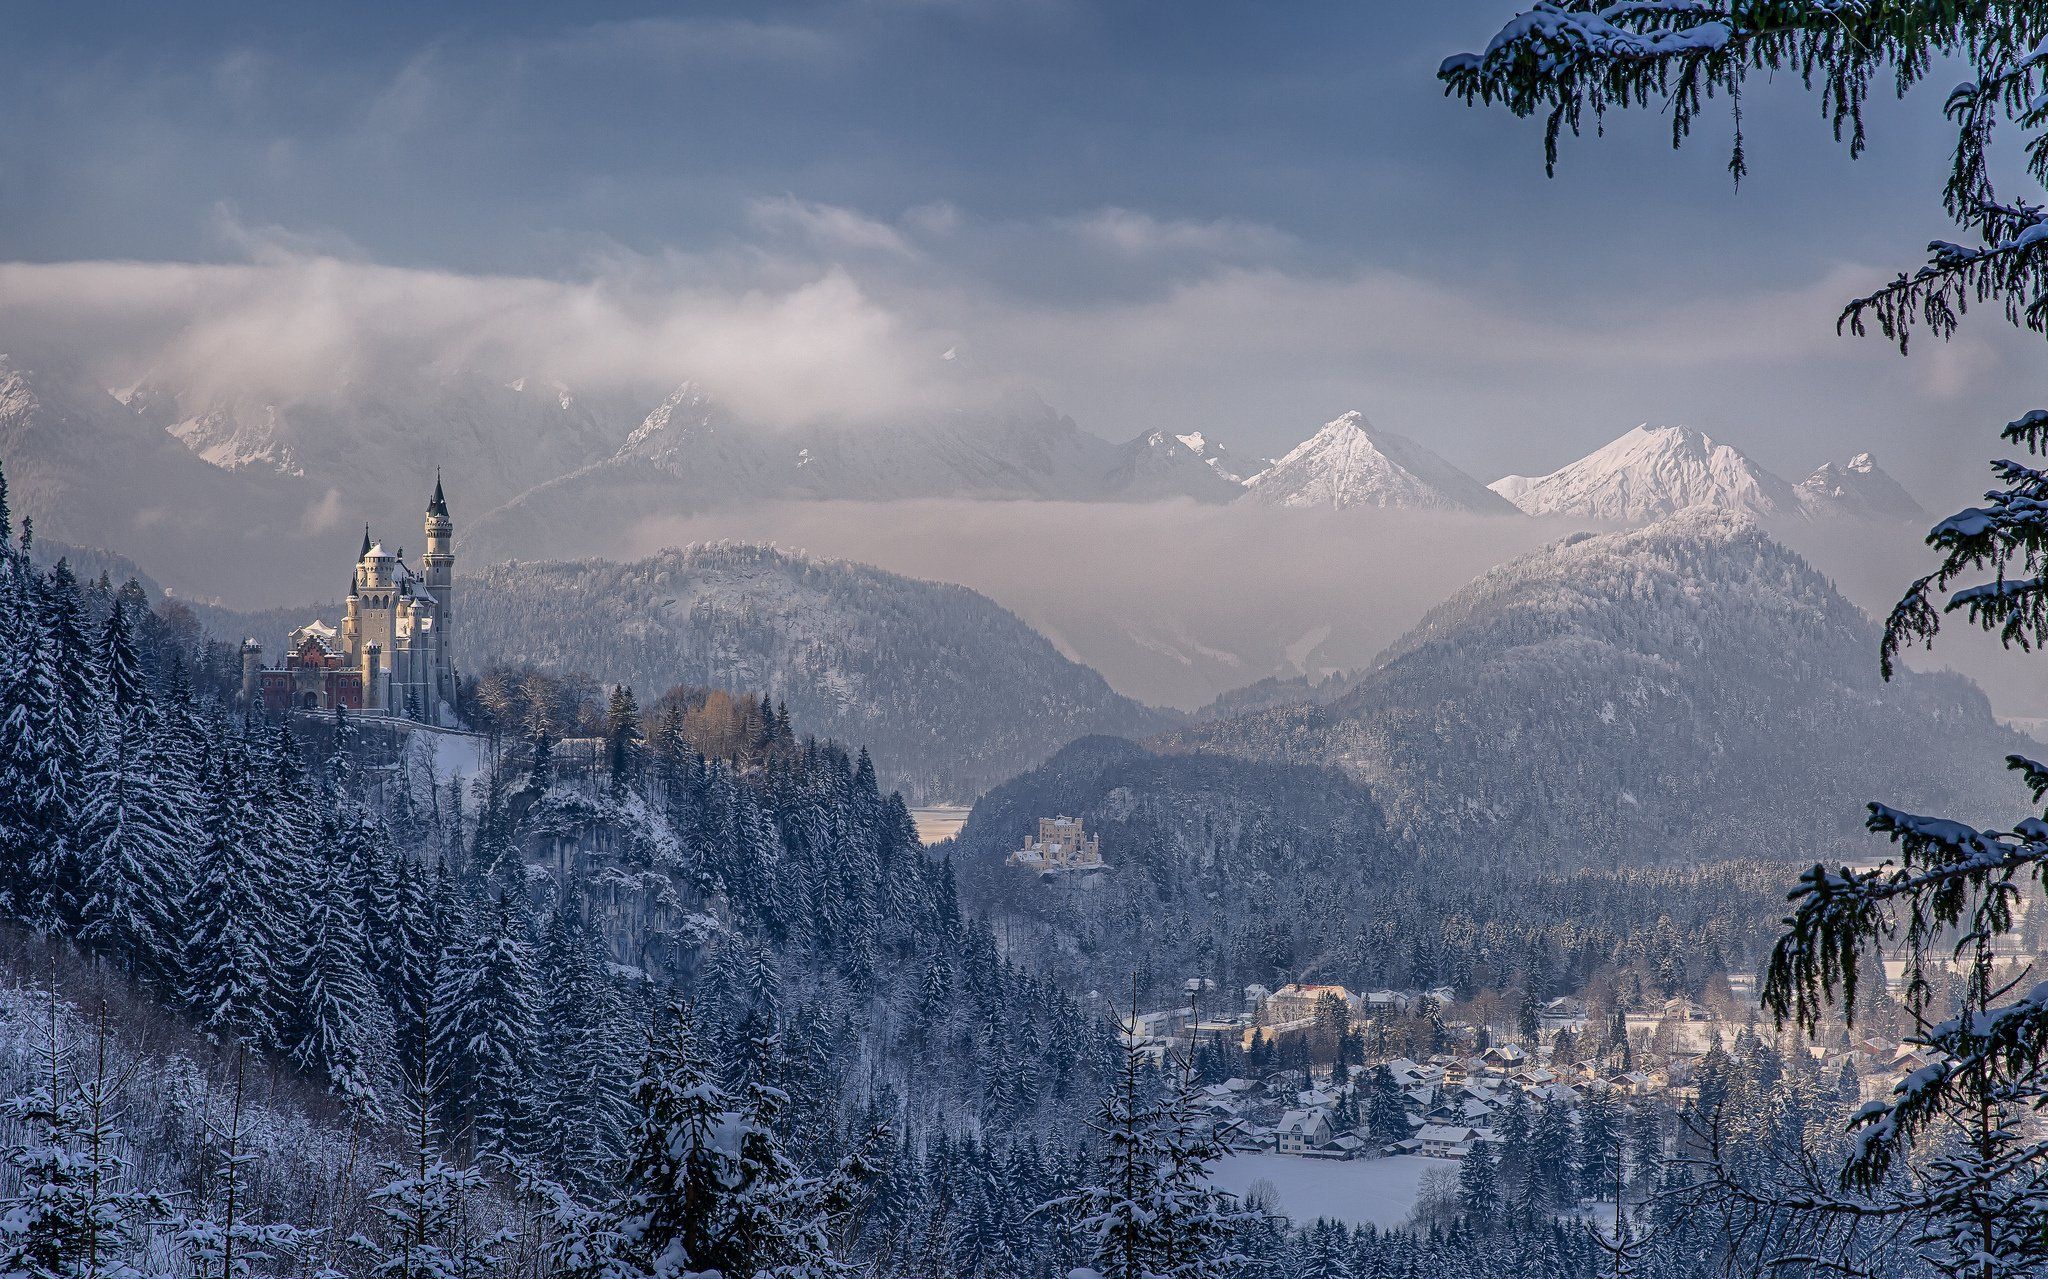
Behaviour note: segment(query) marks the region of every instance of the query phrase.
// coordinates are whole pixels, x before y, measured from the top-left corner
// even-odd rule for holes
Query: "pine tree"
[[[1405,1098],[1388,1067],[1383,1064],[1374,1067],[1366,1076],[1367,1093],[1362,1116],[1365,1128],[1374,1142],[1384,1147],[1407,1139],[1410,1135]]]
[[[195,873],[195,912],[184,942],[185,999],[201,1030],[216,1038],[262,1047],[276,1044],[282,979],[258,881],[262,832],[253,804],[247,757],[241,738],[223,731],[207,789],[202,848]]]
[[[1094,1127],[1100,1143],[1095,1182],[1047,1204],[1072,1220],[1084,1244],[1083,1252],[1093,1273],[1107,1279],[1215,1279],[1235,1273],[1243,1261],[1238,1238],[1263,1214],[1247,1211],[1208,1182],[1208,1173],[1223,1152],[1195,1106],[1198,1090],[1191,1063],[1177,1063],[1172,1088],[1163,1103],[1148,1099],[1144,1052],[1133,1042],[1126,1042],[1122,1064]]]
[[[605,725],[608,776],[614,792],[621,792],[632,787],[638,779],[641,730],[639,710],[631,689],[624,685],[614,685],[609,697]]]
[[[316,839],[316,876],[307,887],[306,925],[293,978],[298,1019],[291,1057],[300,1066],[325,1079],[334,1091],[349,1100],[371,1124],[384,1119],[379,1086],[389,1077],[394,1023],[367,972],[368,957],[356,889],[349,876],[339,817],[330,811]]]
[[[1502,1209],[1502,1195],[1496,1157],[1490,1142],[1476,1142],[1460,1162],[1458,1191],[1460,1207],[1469,1227],[1483,1232],[1489,1230],[1495,1225]]]
[[[176,953],[182,943],[180,909],[185,897],[190,857],[201,841],[186,789],[179,783],[164,754],[167,741],[147,707],[123,715],[116,696],[103,705],[83,786],[79,834],[83,895],[80,911],[79,939],[144,975],[169,979],[182,969]]]
[[[127,600],[116,597],[101,634],[98,657],[106,700],[116,718],[125,723],[137,722],[147,709],[151,698],[149,686],[142,671]]]
[[[625,1039],[619,996],[604,971],[599,941],[584,928],[564,903],[556,905],[544,937],[538,968],[548,976],[540,1023],[540,1083],[536,1117],[540,1149],[555,1176],[573,1185],[593,1186],[616,1157],[625,1119],[625,1092],[632,1075],[630,1064],[621,1062],[615,1047]]]
[[[709,1062],[698,1049],[687,1011],[676,1006],[663,1029],[651,1037],[648,1060],[634,1091],[636,1119],[623,1172],[624,1191],[617,1209],[622,1260],[644,1279],[673,1279],[714,1273],[729,1279],[823,1279],[853,1272],[835,1256],[831,1226],[844,1209],[858,1165],[844,1165],[829,1178],[804,1177],[773,1139],[773,1095],[753,1088],[744,1100],[735,1099],[716,1083]]]
[[[1576,1179],[1576,1192],[1581,1198],[1595,1199],[1611,1192],[1619,1175],[1619,1125],[1616,1104],[1609,1094],[1596,1090],[1589,1094],[1579,1108],[1577,1129],[1574,1138],[1572,1166]]]
[[[488,1191],[480,1170],[448,1162],[442,1155],[443,1139],[433,1120],[437,1109],[430,1084],[415,1080],[406,1100],[407,1161],[382,1163],[378,1170],[381,1183],[368,1197],[374,1213],[372,1231],[351,1241],[373,1279],[485,1279],[505,1273],[506,1249],[514,1237],[510,1231],[486,1229],[479,1208]]]
[[[67,751],[59,728],[63,695],[48,614],[34,580],[15,581],[10,605],[21,610],[11,628],[14,633],[0,706],[0,882],[5,906],[43,929],[63,924],[74,867],[70,842],[69,782],[64,772]],[[11,576],[26,572],[21,562],[15,562]]]
[[[500,1154],[523,1154],[532,1138],[534,1100],[526,1066],[537,1036],[531,995],[535,984],[525,920],[502,895],[493,907],[472,909],[447,948],[436,1015],[441,1023],[440,1077],[453,1107],[450,1113],[462,1117],[479,1150]]]
[[[389,867],[391,883],[389,895],[372,894],[379,907],[372,917],[378,924],[378,947],[373,959],[383,995],[392,1014],[396,1041],[408,1052],[423,1051],[432,1010],[441,945],[440,926],[436,918],[426,869],[414,856],[400,854],[377,863]],[[357,847],[356,866],[363,867],[368,848]]]
[[[1568,1208],[1576,1202],[1578,1187],[1574,1164],[1572,1116],[1567,1106],[1555,1100],[1545,1100],[1537,1107],[1531,1133],[1532,1164],[1540,1191],[1537,1200],[1550,1210]]]
[[[171,1211],[164,1197],[132,1188],[124,1141],[116,1126],[120,1082],[109,1067],[105,1010],[99,1015],[91,1074],[79,1074],[61,1037],[63,1014],[53,996],[44,996],[48,1013],[43,1076],[37,1087],[9,1099],[2,1114],[23,1135],[6,1149],[6,1160],[14,1171],[14,1192],[0,1211],[0,1273],[62,1279],[143,1279],[136,1262],[144,1258],[151,1226]]]

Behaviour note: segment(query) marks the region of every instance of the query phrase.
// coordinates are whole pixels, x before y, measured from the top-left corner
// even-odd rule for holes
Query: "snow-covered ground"
[[[443,784],[458,778],[467,781],[481,774],[487,765],[488,743],[483,737],[466,733],[428,728],[415,728],[411,735],[409,746],[415,754],[415,763],[424,763],[424,756],[432,755],[437,780]]]
[[[1218,1164],[1212,1181],[1221,1188],[1241,1196],[1260,1180],[1272,1184],[1279,1211],[1302,1225],[1327,1216],[1353,1225],[1370,1224],[1386,1229],[1404,1224],[1413,1211],[1424,1174],[1431,1170],[1456,1176],[1456,1163],[1418,1156],[1397,1156],[1366,1160],[1330,1161],[1267,1153],[1246,1153],[1228,1156]]]

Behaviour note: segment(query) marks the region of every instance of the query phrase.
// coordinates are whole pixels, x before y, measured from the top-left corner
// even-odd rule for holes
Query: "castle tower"
[[[380,645],[372,641],[364,646],[361,653],[360,676],[362,688],[361,709],[366,712],[382,711],[383,707],[383,673],[380,658]]]
[[[241,703],[245,713],[254,714],[262,709],[259,692],[263,651],[260,644],[253,638],[245,638],[241,651],[242,670]]]
[[[453,526],[437,470],[436,486],[427,507],[425,525],[427,548],[423,560],[426,587],[434,602],[434,613],[431,667],[432,700],[453,703],[455,698],[452,644],[454,555],[452,542]],[[437,717],[438,706],[424,708],[430,720]]]

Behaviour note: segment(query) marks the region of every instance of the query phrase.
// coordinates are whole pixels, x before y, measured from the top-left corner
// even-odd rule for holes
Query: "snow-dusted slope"
[[[1917,519],[1925,516],[1926,512],[1896,480],[1876,464],[1870,452],[1853,455],[1845,462],[1827,462],[1797,486],[1798,497],[1815,514],[1839,513],[1874,519]]]
[[[1640,529],[1575,536],[1520,557],[1480,577],[1430,613],[1343,696],[1328,705],[1263,710],[1174,733],[1170,744],[1259,760],[1340,767],[1369,783],[1375,797],[1411,836],[1563,858],[1823,857],[1877,855],[1861,828],[1864,802],[1878,800],[1980,821],[1993,817],[2004,791],[1993,766],[2019,739],[1996,724],[1983,693],[1958,675],[1905,673],[1888,683],[1877,675],[1877,627],[1814,569],[1743,516],[1698,507]]]
[[[1173,438],[1225,478],[1235,484],[1242,484],[1244,479],[1240,465],[1223,445],[1207,437],[1205,433],[1198,431],[1176,434]]]
[[[964,799],[1041,761],[1070,740],[1087,734],[1153,732],[1174,718],[1116,694],[1094,670],[1070,660],[1017,616],[967,588],[902,577],[858,564],[807,558],[756,545],[725,544],[666,551],[635,563],[589,562],[498,565],[461,581],[460,657],[470,667],[528,662],[630,683],[646,702],[677,683],[766,692],[787,702],[799,721],[826,736],[867,746],[887,778],[924,800]]]
[[[1763,517],[1798,512],[1803,508],[1794,488],[1733,448],[1689,427],[1643,425],[1561,469],[1542,477],[1506,476],[1488,487],[1530,515],[1565,516],[1612,522],[1634,522],[1656,519],[1699,504]]]
[[[647,417],[614,455],[532,488],[469,526],[467,545],[486,558],[611,554],[642,520],[753,502],[792,500],[889,501],[930,497],[1102,499],[1106,477],[1120,461],[1116,446],[1083,431],[1033,394],[1016,391],[980,408],[936,411],[891,422],[778,429],[738,421],[699,388],[686,384]]]
[[[436,465],[460,469],[462,495],[473,513],[617,449],[631,424],[645,408],[604,396],[589,402],[561,383],[530,377],[507,382],[459,374],[392,381],[340,377],[335,384],[281,400],[245,393],[211,393],[158,380],[147,380],[129,392],[128,403],[135,415],[170,434],[205,461],[224,469],[250,471],[252,483],[274,476],[301,478],[359,501],[395,476],[431,475]]]
[[[286,480],[280,492],[250,485],[244,478],[205,463],[169,436],[144,421],[75,366],[60,359],[24,360],[0,354],[0,462],[5,465],[13,516],[32,518],[41,535],[80,545],[133,549],[150,570],[200,591],[219,591],[257,576],[284,555],[307,521],[304,484]]]
[[[1215,502],[1231,501],[1241,493],[1241,482],[1227,469],[1223,450],[1200,433],[1176,435],[1162,429],[1140,435],[1120,446],[1118,460],[1103,480],[1104,496],[1125,500],[1143,500],[1181,496]]]
[[[1328,423],[1269,468],[1247,481],[1244,500],[1264,505],[1306,509],[1389,508],[1428,508],[1510,513],[1512,506],[1468,475],[1412,440],[1373,426],[1361,412],[1351,411]]]

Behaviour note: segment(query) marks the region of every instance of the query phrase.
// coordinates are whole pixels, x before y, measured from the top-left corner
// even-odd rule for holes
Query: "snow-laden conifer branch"
[[[1998,634],[2005,645],[2031,651],[2048,639],[2048,471],[2006,458],[1991,464],[2002,487],[1986,492],[1983,505],[1955,512],[1932,527],[1925,540],[1942,554],[1938,570],[1914,582],[1887,619],[1880,666],[1887,679],[1892,675],[1899,650],[1914,642],[1931,647],[1945,614],[1961,612],[1973,626]],[[2034,410],[2007,424],[2001,436],[2038,454],[2048,447],[2048,411]],[[1955,586],[1964,577],[1977,578],[1990,577]]]
[[[2020,131],[2025,170],[2039,184],[2048,177],[2048,6],[2022,0],[1546,0],[1509,20],[1482,51],[1446,58],[1438,73],[1448,93],[1470,102],[1499,103],[1521,117],[1544,113],[1546,168],[1554,173],[1561,134],[1580,132],[1590,111],[1597,127],[1608,108],[1652,107],[1669,115],[1674,147],[1686,140],[1708,100],[1719,94],[1729,98],[1734,131],[1729,168],[1738,181],[1746,169],[1739,96],[1749,74],[1792,71],[1818,93],[1834,134],[1857,156],[1865,143],[1863,113],[1873,85],[1885,74],[1899,96],[1926,78],[1938,62],[1965,61],[1975,74],[1950,92],[1943,107],[1957,135],[1943,199],[1949,215],[1983,241],[1981,248],[1934,240],[1926,266],[1848,304],[1839,325],[1860,335],[1871,321],[1903,348],[1916,323],[1946,338],[1970,303],[2002,302],[2012,322],[2048,332],[2048,231],[2039,205],[1996,197],[1990,152],[2001,125]]]

